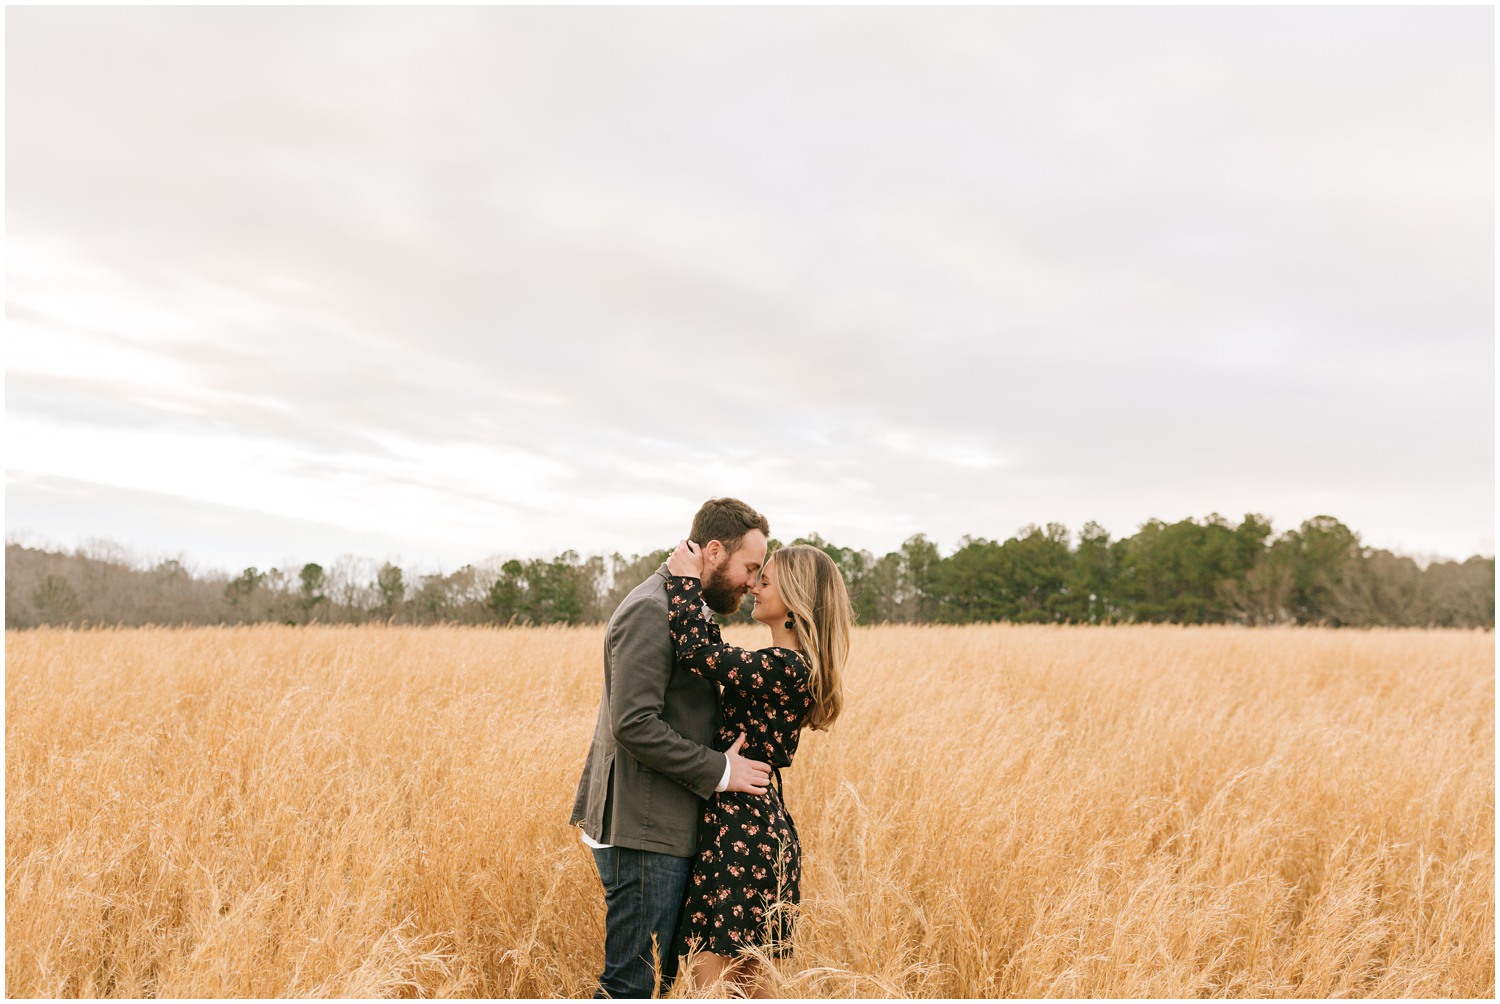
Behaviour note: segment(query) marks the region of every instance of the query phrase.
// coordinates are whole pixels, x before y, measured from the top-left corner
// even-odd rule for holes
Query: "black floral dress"
[[[742,732],[747,736],[740,755],[772,764],[776,777],[765,796],[723,791],[706,800],[698,828],[697,852],[680,921],[675,954],[685,954],[693,947],[731,957],[747,946],[757,946],[778,957],[790,953],[793,915],[800,898],[800,846],[794,825],[781,799],[779,768],[789,766],[798,744],[801,723],[812,706],[808,666],[800,652],[778,647],[755,651],[724,645],[718,625],[703,608],[700,580],[688,577],[667,578],[670,627],[678,664],[722,685],[723,721],[712,746],[725,752]]]

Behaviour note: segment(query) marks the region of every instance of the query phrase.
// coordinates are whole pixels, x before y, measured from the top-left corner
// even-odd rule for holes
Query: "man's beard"
[[[719,569],[706,570],[702,583],[702,592],[704,600],[713,611],[726,615],[735,613],[739,608],[747,590],[733,585]]]

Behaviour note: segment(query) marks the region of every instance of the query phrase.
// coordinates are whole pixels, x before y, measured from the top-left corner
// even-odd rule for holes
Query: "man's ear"
[[[711,539],[702,547],[704,561],[716,567],[721,562],[724,552],[724,547],[721,541],[715,539]]]

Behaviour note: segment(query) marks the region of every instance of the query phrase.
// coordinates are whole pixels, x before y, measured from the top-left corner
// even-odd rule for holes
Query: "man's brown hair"
[[[725,497],[710,500],[704,503],[693,519],[689,539],[703,547],[711,540],[718,540],[731,553],[737,550],[745,535],[752,529],[759,529],[769,537],[769,525],[767,519],[745,503],[737,499]]]

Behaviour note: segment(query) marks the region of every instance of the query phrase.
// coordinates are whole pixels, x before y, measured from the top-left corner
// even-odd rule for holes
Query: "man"
[[[576,796],[570,825],[580,825],[594,856],[606,897],[605,965],[594,997],[649,998],[657,984],[654,964],[659,960],[662,991],[666,990],[678,966],[671,949],[695,851],[701,800],[725,790],[765,794],[770,766],[738,755],[743,736],[724,754],[708,747],[721,722],[717,685],[675,665],[665,590],[666,563],[622,601],[607,625],[604,656],[604,687],[597,725]],[[689,537],[701,546],[704,560],[703,592],[707,605],[721,613],[733,613],[759,576],[765,557],[770,526],[763,516],[738,499],[723,498],[706,501],[694,518]]]

